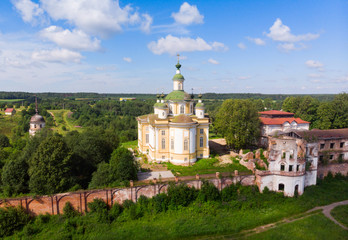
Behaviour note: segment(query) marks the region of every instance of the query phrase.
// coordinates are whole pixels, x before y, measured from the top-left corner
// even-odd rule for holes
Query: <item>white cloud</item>
[[[242,50],[246,49],[246,45],[244,43],[241,43],[237,44],[238,48],[242,49]]]
[[[66,49],[55,49],[51,50],[46,50],[36,51],[32,53],[32,59],[37,61],[50,62],[63,62],[61,63],[68,62],[74,62],[79,63],[82,58],[82,56],[80,53]]]
[[[144,21],[141,21],[140,29],[144,32],[149,33],[151,29],[151,25],[153,21],[153,18],[148,14],[142,14],[143,20]]]
[[[216,65],[220,64],[218,61],[211,58],[207,60],[209,61],[208,62],[212,64]]]
[[[68,49],[84,51],[96,51],[100,49],[100,40],[94,38],[93,40],[87,34],[80,30],[75,29],[71,31],[67,29],[65,30],[58,26],[51,26],[46,28],[41,31],[39,35],[55,43],[60,47]]]
[[[177,53],[199,51],[206,51],[215,50],[215,51],[228,49],[223,43],[215,42],[209,44],[203,39],[198,37],[195,39],[187,37],[182,37],[178,38],[168,34],[165,38],[160,38],[157,42],[153,41],[148,44],[148,48],[156,55],[160,55],[164,53],[169,53],[171,56]]]
[[[176,22],[180,24],[189,25],[194,23],[198,24],[202,24],[204,16],[200,14],[198,10],[196,5],[190,5],[189,3],[185,2],[181,5],[179,12],[176,13],[172,13],[172,16]]]
[[[118,1],[110,0],[81,0],[77,1],[65,0],[41,0],[41,8],[45,10],[53,20],[59,21],[60,20],[67,20],[72,25],[89,34],[103,36],[101,37],[106,37],[118,32],[122,31],[122,26],[132,24],[130,25],[140,24],[143,30],[149,29],[150,21],[149,15],[143,15],[143,19],[139,15],[130,5],[126,5],[125,7],[121,8]]]
[[[269,28],[270,32],[266,35],[270,38],[275,41],[286,42],[291,42],[308,41],[313,40],[319,37],[320,36],[319,34],[315,34],[309,33],[301,35],[293,35],[291,32],[290,28],[282,23],[281,19],[277,18],[273,25]]]
[[[264,45],[266,44],[265,41],[259,38],[255,38],[247,37],[248,40],[256,44],[257,45],[261,45],[259,46]]]
[[[41,9],[39,5],[29,0],[13,0],[12,2],[15,7],[20,14],[24,22],[35,23],[35,17],[39,17],[43,16],[44,12],[43,9]]]
[[[313,60],[309,60],[304,63],[308,66],[307,67],[316,69],[320,71],[323,71],[324,69],[324,64],[318,61]]]
[[[133,62],[131,61],[133,60],[129,57],[124,57],[123,60],[129,63]]]

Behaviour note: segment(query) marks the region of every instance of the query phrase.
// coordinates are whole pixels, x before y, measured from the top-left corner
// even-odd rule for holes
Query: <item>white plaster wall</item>
[[[184,81],[178,80],[174,80],[173,83],[173,89],[176,90],[183,90],[184,89],[183,82]],[[179,85],[181,84],[181,89]]]
[[[269,176],[265,176],[261,177],[261,183],[260,187],[262,192],[265,186],[267,186],[270,190],[274,191],[278,191],[279,184],[284,184],[284,195],[289,196],[294,196],[295,190],[295,186],[298,185],[298,191],[299,195],[302,195],[304,191],[304,184],[305,176],[297,176],[293,177],[291,176],[271,175],[267,175]]]
[[[191,128],[190,131],[190,153],[195,153],[196,151],[196,128]]]
[[[304,183],[305,188],[307,186],[316,185],[317,175],[317,171],[315,170],[313,171],[306,171],[305,180],[305,185]]]
[[[182,154],[183,152],[183,129],[178,128],[174,128],[174,153],[178,154]]]
[[[196,116],[199,118],[204,118],[204,110],[202,109],[196,109]]]

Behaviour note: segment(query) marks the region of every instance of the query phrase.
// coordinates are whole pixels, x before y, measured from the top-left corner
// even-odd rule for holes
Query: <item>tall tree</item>
[[[215,124],[220,134],[226,138],[227,144],[231,146],[232,148],[237,149],[248,147],[257,143],[260,135],[260,122],[257,110],[255,106],[251,100],[243,100],[235,99],[225,100],[217,114]]]
[[[69,150],[66,144],[61,136],[51,136],[42,141],[37,150],[32,157],[29,162],[29,187],[31,192],[39,194],[50,194],[67,190],[67,189],[73,185],[71,174],[71,170],[72,162],[71,164],[72,157],[71,159],[72,154]]]

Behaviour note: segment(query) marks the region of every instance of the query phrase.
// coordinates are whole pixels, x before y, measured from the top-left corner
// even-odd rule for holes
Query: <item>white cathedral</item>
[[[166,96],[163,94],[157,96],[157,101],[154,106],[154,113],[138,117],[138,147],[140,152],[147,155],[151,161],[162,162],[170,162],[177,165],[190,165],[195,162],[200,158],[209,158],[209,128],[210,120],[208,116],[205,112],[204,104],[201,99],[201,94],[196,105],[193,96],[184,91],[184,78],[180,70],[181,66],[179,62],[176,65],[177,70],[173,78],[173,91]]]

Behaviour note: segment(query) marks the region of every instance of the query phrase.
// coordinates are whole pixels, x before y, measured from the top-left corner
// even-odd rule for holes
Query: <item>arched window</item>
[[[174,150],[174,139],[172,137],[171,142],[171,149]]]
[[[191,103],[190,108],[190,113],[194,114],[193,113],[193,105]]]
[[[187,151],[188,149],[188,141],[186,138],[184,141],[184,151]]]
[[[200,147],[203,147],[204,142],[203,141],[203,137],[200,137]]]
[[[180,108],[180,114],[184,114],[185,112],[184,105],[181,105]]]
[[[178,85],[178,90],[182,90],[182,84],[180,82]]]
[[[169,108],[169,113],[172,114],[172,105],[170,105]]]
[[[285,184],[280,183],[278,186],[278,190],[280,191],[284,191],[285,186],[283,185]]]
[[[163,110],[162,112],[162,116],[166,115],[165,114]]]
[[[161,146],[162,144],[162,149],[165,149],[165,138],[162,138],[162,143]]]

